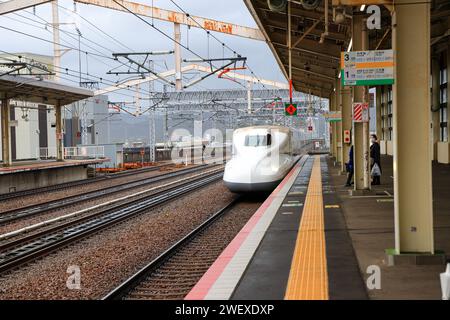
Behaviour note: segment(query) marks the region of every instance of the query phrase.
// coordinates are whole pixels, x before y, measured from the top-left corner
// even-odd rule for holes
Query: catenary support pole
[[[3,166],[6,167],[11,165],[10,141],[10,124],[9,126],[10,112],[9,99],[4,97],[1,101],[1,116],[2,138],[2,154]]]
[[[62,124],[62,114],[61,109],[62,107],[59,100],[55,106],[56,129],[56,145],[57,157],[57,161],[63,161],[64,159],[63,135]]]

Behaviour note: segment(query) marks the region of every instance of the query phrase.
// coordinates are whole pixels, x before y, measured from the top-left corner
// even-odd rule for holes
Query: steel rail
[[[177,185],[148,196],[138,201],[134,200],[128,203],[121,203],[118,207],[110,208],[87,217],[82,217],[79,219],[62,224],[36,234],[32,235],[0,245],[0,273],[5,272],[71,244],[78,240],[99,232],[111,226],[123,221],[134,217],[148,210],[177,198],[189,192],[207,185],[220,179],[223,175],[223,171],[218,173],[214,172],[209,174]]]
[[[188,244],[193,241],[196,237],[210,226],[221,217],[223,216],[233,207],[239,202],[240,198],[239,195],[224,207],[211,216],[188,234],[178,241],[156,258],[133,275],[126,280],[112,291],[102,298],[102,300],[120,300],[124,298],[135,288],[147,278],[154,271],[159,268],[181,249]]]
[[[155,171],[161,168],[174,165],[171,163],[165,164],[151,167],[129,170],[111,174],[109,175],[101,175],[94,178],[91,178],[58,184],[50,186],[41,187],[32,189],[19,191],[8,193],[0,194],[0,200],[8,200],[18,198],[20,197],[33,195],[46,192],[62,190],[76,186],[85,185],[101,181],[107,181],[107,180],[120,178],[137,174]]]
[[[82,201],[89,201],[101,197],[143,186],[175,177],[198,171],[205,169],[206,165],[203,165],[192,168],[183,169],[173,172],[166,173],[152,177],[142,178],[131,182],[127,182],[104,188],[99,190],[89,191],[66,197],[61,199],[53,200],[46,202],[23,207],[4,212],[0,214],[0,225],[12,222],[22,218],[38,215],[42,213],[76,204]]]

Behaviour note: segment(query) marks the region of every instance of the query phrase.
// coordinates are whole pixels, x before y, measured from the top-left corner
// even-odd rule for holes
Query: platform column
[[[450,138],[449,140],[450,134],[450,107],[449,98],[450,90],[450,86],[448,83],[447,88],[447,121],[446,119],[447,125],[447,137],[448,138],[444,139],[446,144],[444,152],[448,155],[446,164],[450,164]],[[450,76],[450,43],[448,43],[447,46],[447,56],[446,54],[447,62],[447,83]],[[449,26],[450,24],[450,17],[449,19]],[[441,140],[440,137],[439,140]]]
[[[382,94],[381,90],[382,88],[381,86],[377,86],[376,89],[376,95],[375,99],[376,107],[376,134],[378,138],[378,140],[381,140],[382,138],[382,117],[381,108]]]
[[[61,109],[62,107],[59,101],[55,106],[56,129],[56,145],[57,157],[57,161],[63,161],[64,159],[64,151],[63,140],[62,119],[62,114]]]
[[[395,245],[396,253],[414,252],[419,253],[434,253],[433,227],[432,187],[432,174],[430,144],[430,78],[430,5],[421,0],[397,0],[392,17],[393,47],[395,58],[395,67],[396,79],[393,88],[393,100],[394,192],[395,224]]]
[[[1,116],[2,138],[2,154],[3,166],[6,167],[11,165],[10,141],[10,127],[9,123],[10,119],[10,114],[9,99],[3,98],[1,101]]]
[[[352,142],[346,144],[343,139],[345,130],[352,130],[352,109],[351,98],[352,100],[351,92],[351,88],[347,86],[342,86],[342,82],[340,85],[341,89],[340,88],[341,104],[341,115],[342,119],[341,126],[342,146],[341,151],[342,155],[341,157],[342,161],[341,170],[344,174],[345,170],[345,165],[349,160],[349,153]]]
[[[370,189],[370,179],[369,134],[369,123],[353,123],[353,130],[354,160],[354,190],[366,190]],[[353,51],[357,51],[368,50],[368,36],[364,16],[359,13],[353,14],[352,27],[353,47]],[[353,102],[368,102],[368,88],[363,86],[355,86],[353,92]]]
[[[437,161],[438,157],[438,143],[440,139],[440,72],[439,57],[432,57],[432,106],[431,110],[432,124],[432,136],[431,140],[432,146],[432,159]]]
[[[342,160],[342,123],[340,122],[336,122],[336,138],[337,142],[336,156],[337,160],[340,164],[342,170],[343,161]],[[335,111],[340,112],[341,110],[341,97],[340,90],[341,88],[339,79],[336,79],[335,84]]]
[[[336,160],[337,158],[337,148],[336,129],[336,124],[335,122],[331,122],[330,124],[331,132],[331,149],[330,147],[332,157]],[[330,96],[330,98],[329,107],[330,111],[335,111],[335,96],[333,92]]]

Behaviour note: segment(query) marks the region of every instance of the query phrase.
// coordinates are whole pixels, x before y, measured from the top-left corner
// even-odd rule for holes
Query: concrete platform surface
[[[367,289],[370,299],[441,299],[439,276],[446,269],[441,265],[404,265],[388,266],[386,260],[385,249],[394,248],[394,213],[393,190],[393,170],[392,166],[393,160],[391,156],[382,156],[382,164],[383,174],[381,178],[381,185],[372,187],[372,191],[368,194],[359,196],[349,196],[349,187],[344,187],[346,176],[339,174],[339,166],[333,166],[334,162],[328,159],[332,183],[337,192],[339,200],[345,219],[347,228],[351,238],[358,262],[361,274],[366,281],[372,273],[374,266],[380,268],[381,289]],[[441,164],[433,163],[433,194],[435,237],[435,249],[445,251],[448,256],[450,252],[450,166]]]
[[[308,300],[367,299],[367,294],[348,232],[343,214],[335,191],[331,184],[326,156],[306,156],[297,164],[263,204],[190,292],[185,299],[194,299],[279,300]]]
[[[59,161],[51,160],[53,161],[45,160],[40,161],[14,162],[10,167],[0,167],[0,174],[8,174],[29,171],[43,170],[50,169],[66,167],[97,164],[109,161],[110,159],[105,158],[103,159],[98,159],[76,160],[69,160]]]

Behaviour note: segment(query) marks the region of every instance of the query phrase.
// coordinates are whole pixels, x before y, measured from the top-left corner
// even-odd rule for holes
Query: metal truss
[[[8,59],[6,59],[10,62],[0,62],[0,76],[7,75],[18,75],[25,76],[23,75],[32,76],[49,76],[54,75],[46,66],[40,63],[34,61],[26,62],[19,61]],[[26,73],[22,72],[22,70],[26,70]],[[6,70],[2,72],[2,69],[6,69]]]
[[[240,100],[241,101],[246,101],[248,92],[247,90],[209,90],[207,91],[185,91],[177,92],[155,93],[153,96],[154,99],[161,99],[168,103],[174,104],[179,103],[185,104],[192,103],[199,103],[207,101],[218,101],[223,102]],[[281,89],[267,89],[263,90],[251,90],[252,101],[281,99],[284,101],[289,101],[289,90]],[[296,101],[306,101],[306,95],[299,92],[293,92],[293,99]]]
[[[125,74],[129,75],[134,74],[140,75],[142,78],[146,78],[146,74],[151,74],[166,83],[175,87],[175,83],[161,76],[153,70],[146,66],[146,63],[150,60],[150,56],[156,55],[160,55],[173,54],[175,51],[155,51],[153,52],[127,53],[114,53],[112,54],[115,60],[119,61],[122,65],[107,72],[107,74],[113,74],[117,75],[121,74]],[[120,71],[116,69],[123,66],[127,66],[129,70],[125,71]],[[143,62],[138,62],[134,57],[137,56],[143,57]],[[121,61],[121,57],[123,61],[125,62]]]

